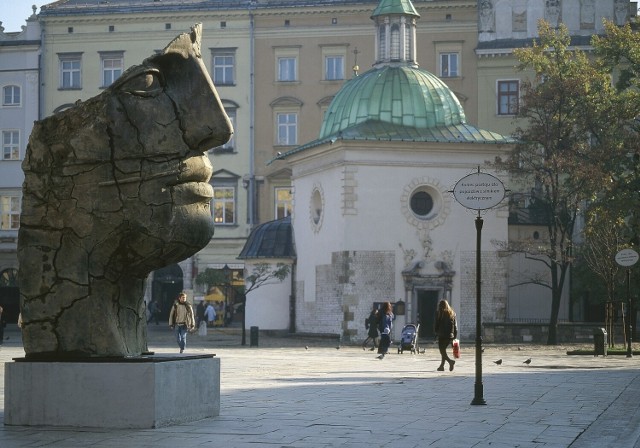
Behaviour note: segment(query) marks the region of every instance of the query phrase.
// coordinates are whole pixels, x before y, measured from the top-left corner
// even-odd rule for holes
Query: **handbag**
[[[458,339],[454,339],[452,344],[453,348],[453,355],[455,359],[460,358],[460,344]]]

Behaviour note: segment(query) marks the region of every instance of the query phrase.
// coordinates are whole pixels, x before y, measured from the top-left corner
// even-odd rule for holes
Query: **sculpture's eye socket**
[[[134,95],[145,97],[150,97],[155,96],[162,92],[164,88],[163,84],[163,80],[159,71],[155,70],[149,70],[138,74],[125,81],[120,88],[122,91],[130,93]]]

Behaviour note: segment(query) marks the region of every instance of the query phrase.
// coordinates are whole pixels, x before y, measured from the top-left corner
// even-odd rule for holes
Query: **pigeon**
[[[502,359],[497,359],[499,360],[493,361],[493,362],[498,365],[501,365],[502,363]]]
[[[340,348],[340,346],[337,346],[336,349],[339,350]]]
[[[529,365],[531,362],[532,361],[530,357],[529,359],[526,360],[522,363]]]
[[[310,348],[307,346],[305,346],[305,350],[308,350]]]
[[[419,353],[422,354],[424,354],[426,349],[424,348],[422,349],[420,349]]]

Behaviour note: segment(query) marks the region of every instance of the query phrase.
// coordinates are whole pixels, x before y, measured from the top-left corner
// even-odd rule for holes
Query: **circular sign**
[[[456,183],[453,192],[455,199],[463,206],[470,209],[479,210],[489,209],[499,204],[505,198],[505,189],[503,183],[495,176],[485,173],[478,172],[465,176]]]
[[[639,258],[639,254],[635,250],[631,249],[621,249],[615,256],[615,260],[617,264],[624,267],[628,267],[632,266],[636,264]]]

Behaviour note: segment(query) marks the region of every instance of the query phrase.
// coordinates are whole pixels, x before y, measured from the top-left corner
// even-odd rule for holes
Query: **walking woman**
[[[445,360],[449,365],[449,372],[454,370],[455,361],[450,358],[447,353],[447,348],[457,336],[457,329],[456,314],[445,299],[439,302],[435,323],[435,330],[438,340],[438,345],[441,356],[441,363],[437,370],[440,371],[444,371]]]
[[[364,341],[362,346],[364,351],[365,350],[370,339],[373,343],[373,347],[369,351],[373,351],[377,348],[378,328],[378,311],[375,304],[374,304],[371,312],[368,318],[365,319],[365,327],[368,331],[368,337]]]
[[[391,343],[391,336],[390,336],[393,324],[394,316],[392,310],[392,306],[390,302],[385,302],[380,309],[378,318],[380,334],[380,341],[378,347],[378,359],[383,359],[387,352]]]

